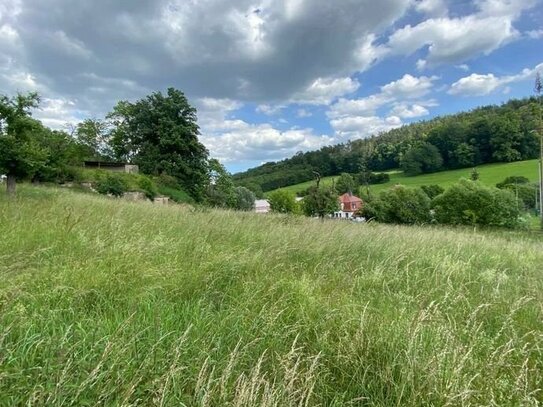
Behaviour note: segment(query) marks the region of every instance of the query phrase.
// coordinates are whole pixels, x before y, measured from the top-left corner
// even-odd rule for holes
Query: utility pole
[[[539,121],[538,130],[540,141],[540,149],[539,172],[539,207],[540,213],[541,227],[543,230],[543,107],[542,102],[543,102],[541,94],[543,90],[543,85],[539,71],[536,75],[535,86],[535,92],[538,98],[539,104],[539,113],[538,117]]]

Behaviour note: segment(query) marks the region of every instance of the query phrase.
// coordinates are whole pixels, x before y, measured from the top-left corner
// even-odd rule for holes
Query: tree
[[[379,198],[372,201],[363,212],[365,216],[375,218],[377,221],[385,223],[410,224],[423,224],[430,223],[432,219],[430,209],[431,200],[421,189],[415,188],[409,188],[399,185],[379,193]]]
[[[234,208],[236,201],[236,197],[233,182],[231,176],[220,162],[214,158],[209,161],[209,173],[210,181],[208,187],[207,185],[206,194],[207,202],[212,206],[222,208]]]
[[[234,189],[235,197],[235,209],[243,211],[250,211],[254,210],[255,206],[255,200],[256,198],[254,193],[250,190],[242,186],[239,186]]]
[[[470,179],[473,181],[478,181],[480,179],[480,175],[477,169],[475,168],[474,167],[470,175]]]
[[[109,124],[106,120],[92,119],[87,119],[77,125],[74,134],[78,144],[85,149],[86,159],[94,159],[98,160],[103,159],[112,159],[114,154],[113,150],[109,142],[110,134]]]
[[[478,182],[466,180],[461,180],[460,182],[452,186],[442,194],[435,198],[432,205],[435,212],[435,218],[439,223],[459,225],[480,225],[514,227],[518,225],[520,213],[518,201],[510,191],[487,187]]]
[[[296,213],[298,210],[298,206],[295,199],[294,195],[288,191],[284,190],[278,190],[269,194],[268,199],[272,212],[283,213]]]
[[[116,157],[131,160],[138,165],[143,173],[154,175],[167,174],[177,178],[182,187],[196,200],[202,200],[208,180],[208,150],[198,141],[199,129],[197,122],[196,111],[190,104],[182,92],[173,88],[169,88],[166,95],[156,92],[134,103],[124,101],[120,102],[108,116],[114,127],[112,131],[112,147]]]
[[[19,93],[14,97],[0,96],[0,173],[7,174],[7,193],[12,196],[16,192],[16,180],[31,177],[46,161],[47,151],[36,141],[35,133],[42,130],[42,125],[31,117],[31,109],[38,107],[40,99],[37,93],[29,93],[25,95]]]
[[[342,194],[350,192],[356,191],[357,187],[358,187],[354,179],[350,174],[346,173],[342,173],[338,179],[336,183],[336,189],[339,194]]]
[[[328,187],[310,187],[307,194],[302,202],[302,207],[303,211],[306,216],[317,216],[322,219],[327,215],[331,214],[339,209],[339,205],[337,192],[334,188]]]
[[[428,173],[437,171],[442,168],[443,160],[439,151],[436,147],[428,143],[422,143],[422,144],[409,150],[402,159],[401,166],[404,172],[408,175],[417,175],[423,173]]]

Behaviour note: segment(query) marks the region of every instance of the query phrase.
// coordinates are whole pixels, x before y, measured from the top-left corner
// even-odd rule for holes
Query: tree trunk
[[[8,196],[14,196],[16,191],[16,179],[14,175],[7,175],[7,192]]]

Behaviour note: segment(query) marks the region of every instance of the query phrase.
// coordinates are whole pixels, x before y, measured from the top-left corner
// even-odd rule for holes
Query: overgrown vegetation
[[[301,406],[536,406],[543,402],[543,283],[541,277],[543,245],[540,237],[519,232],[476,232],[458,229],[349,223],[218,211],[193,211],[188,207],[143,205],[65,191],[24,187],[14,200],[0,194],[0,274],[0,405],[24,405]]]

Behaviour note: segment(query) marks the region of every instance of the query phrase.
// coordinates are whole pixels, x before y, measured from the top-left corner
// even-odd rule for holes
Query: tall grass
[[[26,188],[14,200],[0,199],[0,405],[247,406],[536,406],[543,401],[543,242],[531,236],[482,233],[474,231],[322,222],[308,219],[155,206],[55,190]]]

